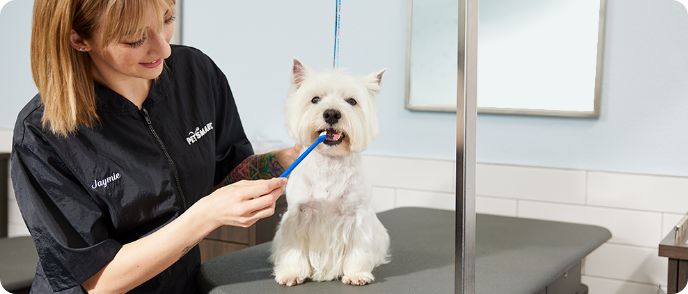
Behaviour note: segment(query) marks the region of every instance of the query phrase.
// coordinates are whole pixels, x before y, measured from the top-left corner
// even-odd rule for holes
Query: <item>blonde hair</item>
[[[76,131],[79,126],[92,127],[99,119],[96,110],[96,101],[93,77],[91,71],[91,57],[86,53],[77,51],[70,45],[70,34],[73,29],[82,39],[93,39],[98,33],[104,46],[143,34],[149,21],[147,11],[155,11],[162,21],[162,11],[174,9],[175,0],[36,0],[34,6],[30,56],[33,79],[38,89],[44,109],[42,124],[56,134],[65,136]],[[161,30],[162,22],[157,29]]]

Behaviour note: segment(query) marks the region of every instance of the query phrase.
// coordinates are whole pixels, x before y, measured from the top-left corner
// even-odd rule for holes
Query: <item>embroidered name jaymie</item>
[[[207,133],[213,129],[212,121],[203,127],[201,129],[200,127],[196,127],[195,131],[189,132],[189,136],[185,139],[190,146],[193,142],[194,143],[204,136]]]
[[[121,177],[120,173],[113,173],[112,175],[100,180],[94,180],[94,182],[92,186],[91,184],[92,189],[96,189],[100,187],[107,188],[108,184],[113,182],[119,180]]]

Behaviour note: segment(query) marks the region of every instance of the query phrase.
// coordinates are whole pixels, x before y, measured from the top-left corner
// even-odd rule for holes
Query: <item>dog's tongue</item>
[[[336,141],[340,139],[341,137],[341,132],[338,132],[334,130],[327,130],[327,135],[326,139],[329,141]]]

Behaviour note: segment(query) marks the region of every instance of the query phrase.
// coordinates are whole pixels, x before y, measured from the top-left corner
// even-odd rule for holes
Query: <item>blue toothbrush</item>
[[[296,166],[319,144],[323,142],[326,138],[326,133],[324,130],[313,143],[294,161],[279,177],[283,177],[285,178],[289,176],[289,175]]]

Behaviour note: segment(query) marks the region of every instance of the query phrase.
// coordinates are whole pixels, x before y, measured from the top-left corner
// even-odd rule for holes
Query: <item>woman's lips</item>
[[[158,59],[151,63],[139,63],[143,66],[147,68],[155,68],[159,66],[162,62],[162,59]]]

